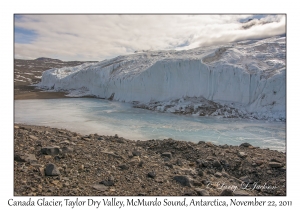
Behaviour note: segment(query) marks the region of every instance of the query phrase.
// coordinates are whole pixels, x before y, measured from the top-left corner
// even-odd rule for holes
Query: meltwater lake
[[[83,134],[97,133],[100,135],[113,135],[118,134],[119,136],[133,140],[143,140],[172,138],[176,140],[181,140],[194,142],[203,141],[209,141],[218,145],[226,144],[231,145],[239,145],[242,143],[247,142],[255,146],[281,151],[285,151],[286,145],[286,122],[273,122],[257,120],[229,119],[210,117],[198,117],[155,112],[148,110],[133,108],[131,104],[105,100],[92,98],[64,98],[61,99],[14,100],[14,122],[35,125],[49,126],[59,128],[63,128]]]

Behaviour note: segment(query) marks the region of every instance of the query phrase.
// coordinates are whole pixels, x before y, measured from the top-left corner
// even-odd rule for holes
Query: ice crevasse
[[[164,102],[190,97],[197,98],[204,98],[222,105],[227,104],[243,112],[261,114],[277,118],[285,118],[286,104],[286,38],[278,36],[266,39],[244,41],[217,46],[203,47],[181,51],[144,51],[95,63],[87,63],[79,66],[48,70],[43,73],[41,82],[37,86],[47,89],[58,91],[68,91],[70,96],[77,96],[92,95],[97,97],[127,102],[137,102],[145,104],[155,101]]]

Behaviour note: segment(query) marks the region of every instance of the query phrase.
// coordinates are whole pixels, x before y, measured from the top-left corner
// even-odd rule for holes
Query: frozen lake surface
[[[134,140],[143,140],[172,138],[176,140],[182,140],[195,142],[202,141],[209,141],[218,145],[226,144],[231,145],[239,145],[242,143],[247,142],[255,146],[283,151],[285,151],[286,135],[286,123],[280,122],[273,122],[253,120],[232,119],[228,119],[212,117],[198,117],[178,115],[166,113],[160,113],[142,109],[132,108],[131,104],[91,98],[69,98],[63,99],[15,100],[15,123],[22,123],[63,128],[83,134],[97,133],[101,135],[112,135],[117,134],[122,137]]]

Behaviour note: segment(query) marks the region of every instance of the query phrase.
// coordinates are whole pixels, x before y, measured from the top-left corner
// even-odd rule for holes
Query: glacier
[[[37,86],[50,91],[65,91],[72,97],[90,96],[132,103],[137,107],[161,111],[205,116],[240,117],[246,118],[285,120],[286,116],[286,39],[283,35],[259,40],[249,40],[215,46],[201,47],[188,50],[142,51],[95,63],[86,63],[79,66],[50,69],[43,73],[41,81]]]

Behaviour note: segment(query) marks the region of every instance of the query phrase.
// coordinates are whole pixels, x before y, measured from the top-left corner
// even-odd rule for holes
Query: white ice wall
[[[285,98],[286,92],[285,85],[286,77],[285,72],[285,67],[279,71],[275,71],[271,74],[266,74],[263,68],[267,69],[261,56],[257,56],[260,60],[252,60],[248,61],[241,57],[243,55],[241,49],[233,49],[227,53],[228,60],[220,60],[216,63],[210,64],[202,62],[203,56],[193,57],[180,57],[176,56],[165,58],[165,55],[158,58],[156,54],[151,57],[151,53],[146,56],[138,55],[135,58],[134,55],[128,56],[127,61],[125,56],[108,61],[92,64],[84,64],[80,66],[49,70],[44,72],[40,86],[51,88],[58,90],[74,90],[82,88],[86,90],[84,94],[97,96],[103,98],[109,98],[114,92],[114,100],[124,101],[128,102],[137,101],[146,103],[152,100],[157,101],[161,101],[180,98],[187,96],[192,97],[204,97],[209,100],[238,103],[245,107],[249,112],[268,111],[285,111],[286,104]],[[239,64],[239,59],[249,63],[259,71],[246,71],[244,66]],[[260,72],[259,65],[263,69]],[[228,62],[229,59],[234,61]]]

